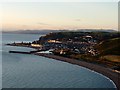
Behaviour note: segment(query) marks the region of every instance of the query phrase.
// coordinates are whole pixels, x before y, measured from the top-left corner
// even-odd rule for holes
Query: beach
[[[78,60],[80,61],[77,60],[64,57],[51,54],[39,53],[35,53],[35,55],[43,56],[44,57],[51,58],[57,60],[66,62],[77,65],[84,67],[99,73],[106,76],[107,77],[112,80],[115,84],[117,88],[117,90],[120,90],[120,73],[116,72],[113,70],[109,68],[104,67],[100,65],[95,64],[86,62],[84,61],[82,61]]]

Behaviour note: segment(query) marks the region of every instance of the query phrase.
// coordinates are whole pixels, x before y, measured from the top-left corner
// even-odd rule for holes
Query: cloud
[[[23,27],[27,27],[29,25],[20,25]]]
[[[50,25],[50,24],[38,22],[37,24],[42,25]]]
[[[76,19],[73,21],[81,21],[81,19]]]

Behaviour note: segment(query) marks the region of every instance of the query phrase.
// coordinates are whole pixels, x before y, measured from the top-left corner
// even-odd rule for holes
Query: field
[[[117,62],[120,63],[120,56],[116,55],[104,55],[106,56],[102,56],[101,58],[108,61],[116,62],[117,64]]]

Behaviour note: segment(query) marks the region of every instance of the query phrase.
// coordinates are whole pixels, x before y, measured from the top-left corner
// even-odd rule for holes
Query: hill
[[[120,45],[119,41],[120,43],[120,38],[114,38],[112,39],[106,40],[101,42],[101,43],[96,46],[96,48],[99,52],[100,57],[102,55],[120,55],[119,50],[120,52]]]
[[[88,35],[88,36],[92,36],[94,40],[97,40],[95,41],[99,42],[113,38],[119,37],[120,35],[120,33],[116,32],[110,32],[100,31],[102,32],[96,31],[92,32],[86,31],[88,32],[78,31],[66,31],[62,32],[59,32],[49,33],[44,36],[40,37],[38,43],[42,43],[41,44],[48,40],[52,39],[53,40],[68,41],[69,39],[73,39],[71,40],[75,41],[75,38],[78,38],[78,41],[84,40],[80,38],[83,38],[81,37]]]
[[[102,42],[95,47],[98,51],[99,52],[98,57],[100,61],[109,64],[107,65],[112,67],[112,68],[120,71],[120,45],[119,41],[120,43],[120,38],[114,38],[112,39],[106,40]]]

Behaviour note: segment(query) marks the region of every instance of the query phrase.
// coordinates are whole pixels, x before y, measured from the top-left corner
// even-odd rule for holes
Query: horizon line
[[[40,31],[47,30],[45,31],[50,30],[62,30],[60,31],[65,30],[70,31],[75,30],[73,31],[80,30],[102,30],[100,31],[105,30],[111,30],[118,31],[118,29],[96,29],[92,28],[88,29],[87,28],[85,29],[24,29],[12,30],[0,30],[3,31],[34,31],[35,30]]]

